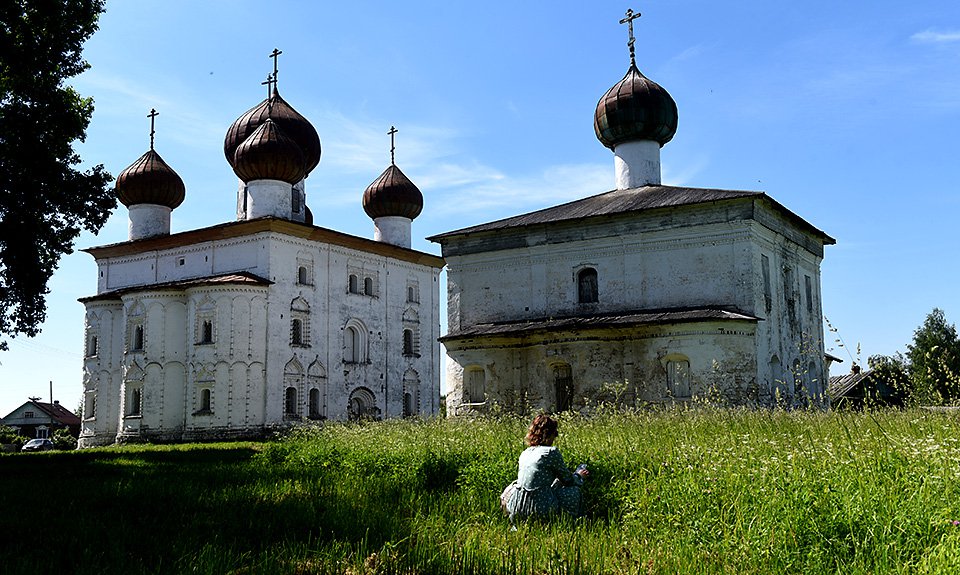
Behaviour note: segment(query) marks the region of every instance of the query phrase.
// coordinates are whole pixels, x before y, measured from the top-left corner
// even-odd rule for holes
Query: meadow
[[[960,573],[960,415],[919,410],[848,412],[790,411],[739,411],[699,408],[561,417],[559,445],[569,467],[587,461],[592,472],[585,489],[587,517],[521,525],[514,533],[499,508],[498,494],[514,476],[527,419],[505,416],[477,419],[379,422],[304,428],[271,442],[117,447],[81,451],[0,455],[0,568],[5,573],[339,573],[356,575],[382,573],[572,574],[577,573]]]

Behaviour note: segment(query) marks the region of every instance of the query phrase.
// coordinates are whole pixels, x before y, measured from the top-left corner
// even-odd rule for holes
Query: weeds
[[[954,414],[919,411],[867,411],[863,413],[804,411],[757,411],[678,406],[657,411],[608,411],[591,418],[563,414],[558,444],[569,464],[586,460],[593,471],[585,491],[588,514],[584,519],[522,525],[517,532],[509,532],[496,500],[503,486],[513,479],[527,421],[502,415],[492,418],[340,424],[302,430],[271,443],[99,449],[80,452],[0,455],[0,472],[5,479],[0,526],[8,536],[0,546],[0,561],[6,573],[66,571],[78,573],[419,573],[952,573],[960,562],[960,443]],[[23,532],[25,517],[63,517],[40,546],[24,545],[8,535]]]

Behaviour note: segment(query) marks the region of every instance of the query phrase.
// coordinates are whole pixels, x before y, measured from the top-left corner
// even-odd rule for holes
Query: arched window
[[[413,331],[410,329],[403,329],[403,354],[407,356],[414,355],[414,344]]]
[[[132,349],[135,351],[140,351],[144,349],[144,329],[142,325],[137,325],[134,329],[134,335],[132,345]]]
[[[349,319],[343,329],[344,345],[344,363],[363,363],[368,360],[367,351],[367,330],[363,323],[356,319]]]
[[[412,285],[407,287],[407,302],[414,303],[418,302],[416,287]]]
[[[354,274],[349,274],[348,289],[349,293],[355,294],[359,294],[358,277]]]
[[[364,294],[370,296],[375,296],[374,290],[373,281],[371,277],[366,277],[364,280]]]
[[[130,392],[130,396],[128,410],[128,416],[140,416],[142,411],[142,390],[139,388],[133,388]]]
[[[212,321],[206,320],[202,322],[201,344],[208,344],[213,343],[213,325]]]
[[[309,417],[312,419],[319,419],[321,415],[320,406],[320,390],[317,388],[311,388],[309,394]]]
[[[413,397],[411,393],[405,392],[403,396],[403,417],[410,417],[414,414],[413,403]]]
[[[205,388],[200,391],[200,405],[199,412],[211,412],[211,391],[209,388]]]
[[[88,339],[86,353],[87,357],[93,357],[98,355],[98,337],[95,335],[90,335]]]
[[[307,268],[304,266],[300,266],[298,269],[298,283],[302,285],[308,285],[308,279]]]
[[[297,391],[295,387],[287,387],[285,391],[285,400],[284,411],[285,415],[292,416],[298,415],[297,402]]]
[[[291,319],[291,345],[303,345],[303,327],[302,320],[298,319]]]
[[[598,275],[596,270],[592,268],[585,268],[579,272],[577,277],[578,285],[578,303],[583,304],[598,303]]]

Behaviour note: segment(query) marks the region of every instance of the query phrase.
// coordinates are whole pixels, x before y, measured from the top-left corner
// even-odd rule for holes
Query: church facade
[[[150,150],[117,177],[117,196],[129,209],[130,235],[127,242],[88,249],[98,265],[97,294],[81,299],[86,308],[83,415],[79,442],[81,447],[136,441],[184,441],[255,437],[302,421],[435,415],[439,409],[439,274],[444,264],[442,258],[410,249],[411,224],[423,208],[422,194],[393,162],[363,193],[362,206],[375,223],[373,240],[315,226],[307,202],[305,179],[320,161],[320,140],[313,126],[282,99],[274,86],[269,97],[240,117],[226,132],[224,154],[240,180],[236,221],[170,235],[170,213],[185,199],[185,184],[154,150],[152,128]]]
[[[601,400],[631,405],[692,401],[699,397],[732,405],[790,405],[821,398],[827,383],[820,294],[820,267],[825,247],[835,241],[763,192],[663,186],[660,175],[660,149],[676,134],[678,107],[666,90],[644,76],[636,67],[631,33],[631,64],[626,75],[601,98],[594,115],[597,138],[614,153],[615,190],[558,206],[434,236],[448,265],[448,331],[441,339],[447,351],[447,410],[451,415],[482,411],[495,404],[518,410],[587,410]]]

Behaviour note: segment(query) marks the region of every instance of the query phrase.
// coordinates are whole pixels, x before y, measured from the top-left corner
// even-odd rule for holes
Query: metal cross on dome
[[[395,166],[395,134],[399,131],[392,125],[390,129],[387,133],[391,138],[391,164]]]
[[[268,118],[272,112],[272,87],[276,84],[276,80],[274,75],[268,73],[267,79],[263,82],[261,82],[261,85],[266,85],[268,89],[267,94]]]
[[[280,49],[274,48],[274,49],[269,56],[273,59],[273,77],[275,84],[278,74],[278,59],[279,55],[283,53]]]
[[[153,107],[148,115],[146,116],[150,118],[151,125],[150,134],[150,149],[153,150],[154,148],[155,123],[154,121],[158,113]]]
[[[642,15],[638,12],[634,13],[632,9],[627,9],[625,18],[621,19],[619,23],[624,24],[624,23],[628,24],[628,30],[629,36],[628,45],[630,53],[631,64],[635,66],[635,40],[633,26],[633,21]]]

